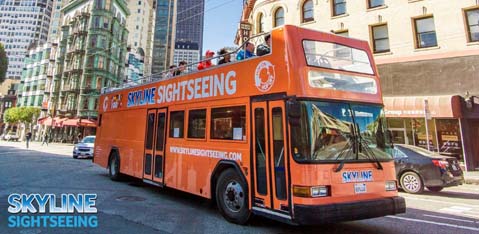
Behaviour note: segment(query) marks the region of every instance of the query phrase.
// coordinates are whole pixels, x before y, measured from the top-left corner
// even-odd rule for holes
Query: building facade
[[[38,45],[47,41],[51,14],[52,12],[52,0],[24,0],[20,1],[16,0],[2,0],[0,3],[0,43],[4,44],[5,50],[9,59],[9,63],[7,73],[7,79],[15,79],[20,80],[24,63],[25,56],[29,47],[33,44]]]
[[[152,48],[152,32],[154,29],[154,17],[155,11],[153,3],[153,0],[128,0],[128,7],[131,14],[127,19],[127,28],[129,32],[128,41],[128,46],[130,50],[127,56],[127,61],[131,61],[135,64],[128,64],[127,67],[133,67],[136,69],[129,69],[127,73],[129,77],[133,77],[140,78],[144,75],[148,76],[151,70]],[[140,67],[142,68],[138,71],[137,71]],[[135,75],[134,72],[138,72]]]
[[[128,32],[126,28],[126,20],[129,14],[125,0],[73,0],[62,9],[62,19],[61,34],[58,46],[55,68],[53,72],[53,81],[45,88],[49,90],[48,103],[50,118],[58,118],[78,120],[95,120],[97,116],[98,98],[102,87],[109,87],[122,83],[125,76],[125,62],[127,47]],[[72,137],[72,130],[66,129],[62,134]],[[72,126],[79,126],[77,123]]]
[[[170,66],[173,60],[174,45],[175,39],[176,21],[177,17],[176,10],[176,0],[156,0],[156,11],[154,31],[152,65],[151,70],[153,75],[155,74],[159,74]]]
[[[59,38],[61,35],[61,24],[62,14],[61,9],[68,4],[69,0],[54,0],[53,3],[52,11],[49,30],[48,38],[48,42],[56,42]]]
[[[200,48],[197,43],[187,42],[181,42],[179,41],[175,43],[174,56],[173,64],[178,65],[180,61],[185,61],[188,63],[186,64],[194,63],[199,61],[201,56],[200,52]]]
[[[451,1],[417,0],[402,1],[390,0],[372,0],[358,1],[336,0],[325,1],[307,0],[301,1],[267,0],[258,1],[248,0],[243,11],[243,21],[247,21],[251,26],[251,34],[270,31],[273,27],[289,24],[366,40],[370,43],[381,78],[381,84],[384,97],[386,113],[390,127],[393,131],[395,142],[423,146],[446,154],[457,155],[463,161],[467,170],[479,170],[479,146],[473,142],[479,133],[479,105],[479,74],[475,68],[479,61],[479,3],[475,0]]]
[[[204,17],[204,9],[205,5],[204,0],[177,0],[177,11],[176,34],[175,40],[174,63],[176,66],[179,61],[185,60],[189,63],[199,61],[202,55],[203,39]],[[195,55],[198,54],[198,56],[191,59],[188,58]],[[185,58],[183,60],[179,57]]]

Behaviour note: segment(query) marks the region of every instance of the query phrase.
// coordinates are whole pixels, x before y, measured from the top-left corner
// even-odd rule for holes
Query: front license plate
[[[356,194],[365,193],[367,192],[366,185],[365,183],[356,183],[358,184],[354,184],[354,189]]]

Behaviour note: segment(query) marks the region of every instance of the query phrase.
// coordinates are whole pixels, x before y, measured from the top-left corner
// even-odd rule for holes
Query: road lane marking
[[[476,231],[479,231],[479,228],[471,227],[467,226],[463,226],[459,225],[442,223],[432,221],[422,220],[410,218],[395,216],[387,216],[385,217],[390,218],[404,220],[414,222],[424,223],[437,225],[440,226],[444,226],[461,229]]]
[[[439,211],[449,212],[454,213],[463,213],[463,212],[472,210],[473,209],[469,207],[457,206],[451,206],[453,207],[448,207],[439,209]]]
[[[443,201],[439,200],[427,199],[413,197],[407,196],[402,195],[402,197],[405,197],[407,199],[423,201],[434,202],[444,204],[456,205],[463,206],[467,206],[475,208],[479,208],[479,205],[472,205],[463,203],[451,202]]]
[[[449,220],[458,221],[470,223],[479,223],[479,222],[477,222],[470,220],[460,219],[447,217],[434,215],[423,214],[423,216],[436,218]]]

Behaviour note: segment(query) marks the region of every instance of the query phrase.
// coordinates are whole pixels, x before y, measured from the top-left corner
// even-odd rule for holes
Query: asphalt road
[[[106,170],[95,165],[89,160],[77,160],[70,158],[72,146],[58,145],[42,146],[34,142],[28,150],[23,143],[9,143],[0,141],[0,233],[19,233],[23,234],[38,233],[176,233],[314,233],[368,234],[376,233],[461,234],[479,233],[479,185],[465,185],[446,189],[439,193],[426,192],[420,195],[400,194],[406,198],[408,210],[406,214],[359,221],[312,227],[295,227],[255,216],[247,226],[234,225],[224,220],[212,203],[205,199],[170,189],[162,189],[144,184],[135,180],[128,180],[121,182],[114,182],[109,179]],[[8,206],[7,197],[12,193],[51,193],[59,195],[63,193],[97,193],[98,228],[33,228],[25,229],[8,227]]]

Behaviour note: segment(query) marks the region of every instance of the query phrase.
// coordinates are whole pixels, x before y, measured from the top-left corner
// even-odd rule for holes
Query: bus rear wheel
[[[119,181],[121,178],[119,162],[119,158],[117,153],[113,151],[109,161],[109,176],[111,180],[115,181]]]
[[[216,198],[218,209],[225,219],[233,223],[240,224],[245,224],[249,219],[250,215],[248,194],[246,185],[242,178],[232,169],[227,169],[222,173],[218,179],[216,187]]]

